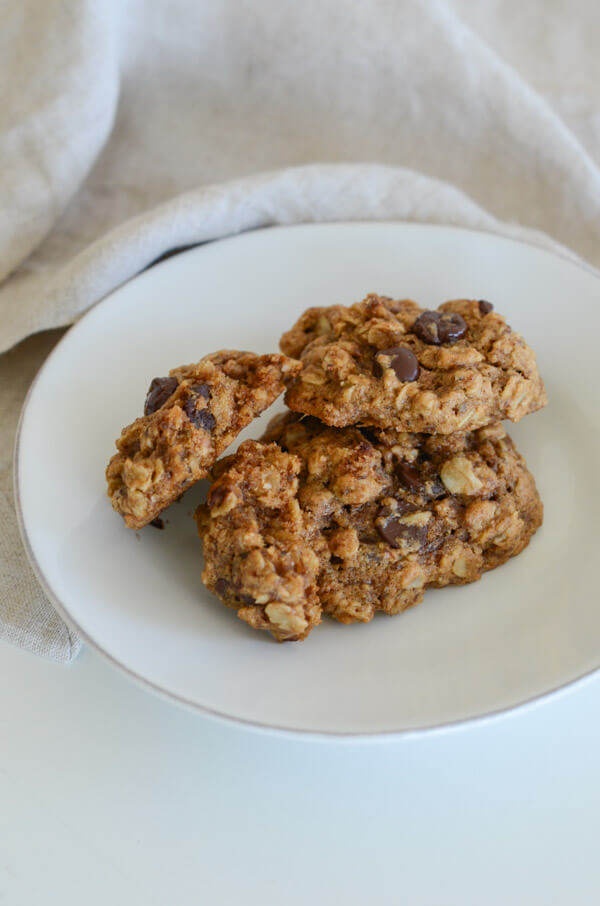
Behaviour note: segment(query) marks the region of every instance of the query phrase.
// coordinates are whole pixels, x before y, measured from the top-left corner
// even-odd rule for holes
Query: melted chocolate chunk
[[[417,469],[406,462],[400,461],[395,468],[395,473],[401,484],[409,490],[419,493],[424,493],[426,489],[425,483],[422,479]]]
[[[413,352],[409,349],[405,347],[393,347],[387,349],[379,350],[376,355],[374,368],[375,376],[380,377],[382,376],[386,367],[393,369],[399,380],[403,382],[412,382],[417,379],[419,372],[419,367],[417,359]]]
[[[227,594],[230,588],[230,583],[223,578],[218,578],[215,584],[215,593],[222,597]]]
[[[413,547],[423,545],[427,536],[427,525],[422,526],[407,524],[401,521],[402,517],[418,511],[417,507],[399,501],[399,506],[395,511],[385,506],[379,510],[376,520],[376,527],[383,540],[393,548],[398,548],[405,544],[409,544]]]
[[[466,323],[460,314],[449,312],[425,311],[414,322],[412,331],[424,342],[430,345],[452,344],[464,337],[467,331]]]
[[[427,533],[427,526],[416,526],[403,524],[397,516],[390,516],[387,520],[377,524],[377,528],[381,535],[384,541],[394,548],[399,548],[402,542],[406,542],[412,544],[417,544],[421,546],[425,540]]]
[[[204,383],[195,384],[190,387],[190,389],[196,396],[200,396],[206,399],[210,399],[211,393],[210,388],[208,384],[203,382]]]
[[[152,380],[146,397],[144,409],[144,415],[149,415],[155,412],[164,404],[177,388],[179,381],[174,377],[157,377]]]
[[[479,306],[479,310],[482,316],[483,316],[492,311],[494,307],[493,304],[488,301],[484,300],[479,300],[478,304]]]
[[[199,429],[210,431],[215,427],[216,421],[214,417],[208,409],[197,409],[196,404],[198,397],[194,396],[189,398],[183,406],[184,411],[194,426]]]

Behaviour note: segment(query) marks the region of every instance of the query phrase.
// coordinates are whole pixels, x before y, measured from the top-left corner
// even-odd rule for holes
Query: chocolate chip
[[[397,548],[407,544],[414,548],[415,544],[420,548],[425,542],[427,535],[427,525],[409,524],[401,521],[402,517],[419,512],[419,508],[401,499],[397,499],[394,508],[387,505],[382,506],[378,511],[375,521],[376,528],[383,540],[391,546]]]
[[[222,597],[227,594],[230,588],[230,583],[223,578],[218,578],[215,584],[215,590],[216,594]]]
[[[209,399],[211,395],[211,391],[209,385],[206,383],[201,383],[199,384],[195,384],[190,387],[190,389],[196,396],[200,396],[206,399]]]
[[[165,527],[163,520],[159,517],[156,517],[148,524],[162,531]]]
[[[422,493],[426,490],[426,486],[419,473],[415,468],[406,462],[400,461],[395,468],[395,473],[401,484],[409,490],[414,491],[418,493]]]
[[[384,541],[394,548],[399,548],[403,542],[408,544],[421,546],[425,542],[427,535],[427,526],[411,525],[400,522],[401,513],[388,513],[379,513],[376,522],[376,527],[381,536]]]
[[[438,498],[447,495],[447,491],[440,478],[438,476],[428,483],[428,493],[430,497],[434,498]]]
[[[248,594],[242,593],[237,595],[239,599],[244,605],[248,606],[252,605],[256,605],[256,601],[255,598]]]
[[[159,409],[167,400],[172,394],[178,386],[178,380],[174,377],[157,377],[152,380],[146,397],[144,409],[144,415],[150,415]]]
[[[434,499],[443,496],[447,493],[443,484],[437,475],[431,475],[425,466],[421,471],[404,461],[400,461],[396,464],[395,473],[401,485],[408,490],[421,494],[427,498]]]
[[[195,419],[193,419],[196,426],[205,430],[212,431],[216,425],[216,421],[213,415],[206,409],[202,410],[197,410]]]
[[[210,386],[203,382],[189,386],[188,390],[189,396],[182,408],[190,420],[197,428],[210,431],[215,427],[216,422],[214,417],[208,409],[204,408],[197,408],[198,399],[209,399],[211,394]]]
[[[478,304],[480,313],[483,316],[492,311],[494,307],[493,304],[485,300],[479,300]]]
[[[380,377],[382,376],[386,367],[392,368],[400,381],[405,382],[412,382],[417,379],[419,372],[419,367],[417,359],[413,352],[409,349],[405,347],[395,347],[381,350],[376,353],[376,359],[374,367],[375,376]]]
[[[426,343],[432,345],[452,344],[465,336],[467,329],[466,323],[460,314],[451,312],[425,311],[414,322],[412,330],[418,337]]]
[[[216,422],[214,417],[208,409],[197,409],[196,404],[198,397],[190,397],[183,406],[184,411],[192,423],[197,428],[210,431],[215,427]]]

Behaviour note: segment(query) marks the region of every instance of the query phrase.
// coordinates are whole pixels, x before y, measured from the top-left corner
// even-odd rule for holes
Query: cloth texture
[[[80,643],[62,623],[36,583],[21,546],[12,497],[11,451],[20,404],[36,369],[58,337],[55,332],[21,342],[30,334],[69,324],[102,297],[169,250],[267,225],[308,221],[398,219],[461,225],[524,239],[600,267],[600,61],[600,6],[593,0],[370,0],[306,0],[302,3],[270,0],[101,0],[24,0],[4,6],[0,36],[0,78],[5,88],[0,113],[0,353],[0,600],[0,636],[57,660],[71,660]]]

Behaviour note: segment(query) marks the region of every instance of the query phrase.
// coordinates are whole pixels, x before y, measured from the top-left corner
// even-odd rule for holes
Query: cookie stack
[[[327,613],[342,623],[370,621],[378,610],[393,615],[421,601],[425,589],[471,582],[523,550],[542,521],[542,507],[533,478],[501,423],[503,418],[516,421],[546,404],[545,393],[533,352],[487,301],[458,300],[445,303],[435,311],[424,310],[411,301],[371,295],[356,305],[308,309],[282,338],[280,357],[222,352],[152,383],[144,418],[125,429],[107,473],[111,500],[130,527],[139,528],[212,467],[213,483],[206,502],[195,513],[205,555],[204,583],[253,628],[269,630],[278,641],[304,639]],[[289,411],[275,418],[260,441],[245,441],[236,453],[213,465],[225,446],[283,390]]]

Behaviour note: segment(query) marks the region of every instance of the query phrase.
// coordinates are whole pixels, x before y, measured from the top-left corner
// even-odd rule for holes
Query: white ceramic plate
[[[589,272],[551,254],[490,235],[433,226],[387,223],[311,225],[263,230],[195,249],[143,273],[99,304],[67,334],[40,372],[24,407],[16,453],[17,490],[24,539],[34,566],[49,595],[85,640],[134,677],[169,696],[211,714],[274,729],[333,734],[382,734],[429,728],[501,711],[565,685],[600,666],[600,616],[596,574],[599,498],[600,281]],[[351,303],[370,291],[412,297],[428,307],[455,297],[489,298],[535,348],[550,400],[549,407],[510,429],[536,478],[545,506],[545,523],[524,554],[470,586],[429,592],[421,605],[393,619],[379,614],[369,625],[343,626],[327,619],[304,643],[277,645],[268,635],[252,631],[205,590],[201,582],[202,554],[191,513],[207,489],[203,482],[166,513],[167,529],[127,530],[106,499],[104,469],[120,429],[140,413],[150,378],[223,347],[276,351],[280,335],[308,305]],[[257,436],[272,411],[240,437]]]

